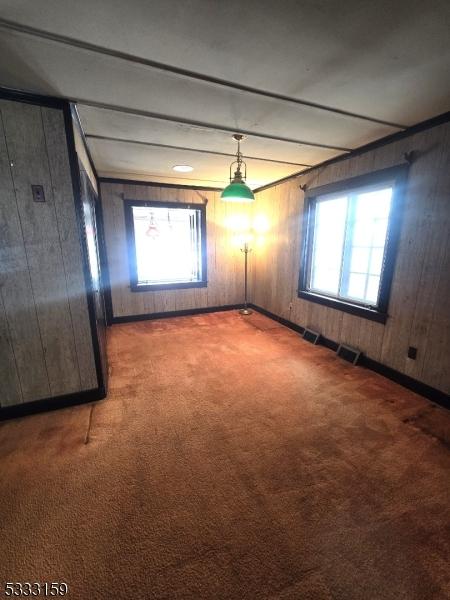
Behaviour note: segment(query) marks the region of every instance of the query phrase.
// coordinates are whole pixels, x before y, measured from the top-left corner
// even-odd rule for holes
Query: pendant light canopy
[[[240,150],[240,143],[244,136],[240,134],[234,134],[233,137],[237,142],[238,146],[237,151],[236,160],[231,163],[230,168],[230,184],[222,191],[221,198],[222,200],[232,202],[251,202],[255,199],[252,190],[245,184],[246,174],[246,164],[243,160]],[[236,164],[237,167],[232,177],[232,167]],[[242,173],[241,167],[244,166],[244,173]]]

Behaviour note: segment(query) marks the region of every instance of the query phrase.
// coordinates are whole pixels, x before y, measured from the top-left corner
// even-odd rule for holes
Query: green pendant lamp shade
[[[238,142],[237,159],[230,166],[230,184],[221,192],[221,199],[230,202],[251,202],[255,199],[252,190],[245,184],[246,174],[246,165],[242,158],[242,155],[240,151],[240,142],[244,136],[236,133],[233,137]],[[233,177],[231,176],[231,172],[233,164],[237,164],[237,167]],[[244,174],[241,173],[241,165],[244,165]]]
[[[252,191],[245,183],[241,182],[232,182],[222,191],[221,196],[222,200],[232,202],[250,202],[254,201],[254,195]]]

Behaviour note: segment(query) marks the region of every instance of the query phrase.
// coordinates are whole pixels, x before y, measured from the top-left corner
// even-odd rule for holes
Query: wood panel
[[[42,342],[51,395],[58,395],[79,389],[80,381],[79,368],[72,368],[77,362],[72,324],[67,297],[67,290],[50,172],[47,155],[47,150],[40,107],[9,102],[2,111],[9,156],[13,162],[12,173],[24,238],[32,289]],[[41,203],[33,202],[31,195],[31,184],[43,185],[46,201]]]
[[[7,406],[21,403],[22,399],[22,393],[16,359],[11,340],[11,335],[4,305],[2,294],[0,294],[0,379],[2,382],[2,393],[1,406]]]
[[[445,392],[450,392],[450,316],[449,312],[450,300],[450,176],[449,172],[450,124],[445,124],[428,130],[360,155],[312,171],[299,178],[293,179],[258,193],[252,212],[266,215],[270,223],[270,230],[266,240],[266,246],[256,261],[253,276],[254,291],[253,300],[256,304],[278,315],[289,318],[295,323],[315,329],[331,339],[356,346],[371,358]],[[300,266],[301,226],[304,194],[299,186],[305,184],[311,188],[395,165],[404,162],[404,152],[415,151],[417,158],[410,169],[399,244],[389,307],[389,317],[386,325],[374,322],[298,298],[296,292]],[[407,359],[407,352],[409,344],[418,348],[417,360]]]
[[[142,185],[110,183],[101,183],[101,190],[107,252],[110,275],[113,309],[114,317],[155,313],[234,304],[243,302],[244,292],[244,259],[237,242],[234,227],[235,219],[250,219],[250,206],[241,204],[227,203],[220,200],[220,193],[211,191],[172,188]],[[207,258],[208,284],[205,288],[136,292],[130,290],[130,278],[129,274],[123,202],[123,197],[135,200],[153,200],[165,202],[206,203],[207,235]]]
[[[97,387],[81,258],[79,233],[74,210],[74,202],[63,116],[62,111],[24,103],[1,100],[0,105],[0,210],[1,254],[0,352],[8,366],[9,378],[2,378],[2,405],[25,402],[72,393]],[[31,184],[43,185],[46,202],[33,202]]]
[[[64,130],[64,118],[62,112],[47,108],[41,108],[50,170],[52,181],[53,194],[66,281],[66,288],[76,352],[77,363],[79,368],[80,390],[88,390],[97,387],[97,380],[88,311],[87,298],[84,292],[85,288],[79,230],[76,217],[71,179],[68,175],[70,171],[68,151],[65,143]]]
[[[7,357],[8,364],[15,363],[17,376],[21,383],[19,395],[15,382],[7,378],[2,380],[2,397],[1,404],[14,404],[20,401],[29,401],[50,395],[50,390],[44,357],[44,353],[35,306],[23,237],[23,231],[17,203],[11,171],[11,161],[9,157],[4,128],[4,111],[9,103],[0,102],[1,129],[0,142],[0,168],[1,244],[0,281],[2,300],[2,355]]]

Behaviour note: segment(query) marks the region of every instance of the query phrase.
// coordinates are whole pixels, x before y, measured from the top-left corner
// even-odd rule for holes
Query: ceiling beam
[[[293,180],[310,172],[313,172],[318,169],[322,169],[330,165],[335,164],[345,159],[346,160],[374,150],[434,127],[436,127],[450,122],[450,111],[436,116],[411,126],[407,130],[394,133],[354,149],[350,154],[337,156],[316,164],[308,168],[303,169],[298,172],[259,187],[252,191],[259,192],[285,182],[289,180]],[[404,161],[409,162],[415,153],[414,149],[408,153],[403,154]]]
[[[351,148],[330,145],[290,138],[283,137],[272,134],[257,132],[239,128],[233,128],[226,126],[213,124],[185,118],[159,114],[148,111],[104,103],[78,98],[73,98],[69,100],[83,106],[113,111],[142,117],[152,119],[160,120],[187,125],[204,129],[209,129],[233,134],[240,133],[249,136],[306,146],[315,147],[344,152],[351,152]]]
[[[331,113],[349,118],[371,122],[398,129],[407,129],[406,125],[391,122],[314,102],[249,86],[162,63],[134,55],[52,32],[43,30],[5,19],[0,19],[0,28],[10,30],[27,35],[49,40],[57,43],[79,48],[83,50],[111,57],[143,66],[155,70],[172,73],[182,77],[250,94],[273,99],[278,101],[297,105]]]
[[[124,143],[148,146],[167,149],[177,150],[221,156],[231,157],[235,158],[236,154],[215,151],[202,149],[178,146],[164,144],[138,140],[119,138],[99,135],[86,133],[85,135],[86,139]],[[245,155],[245,158],[251,160],[263,161],[273,163],[296,166],[309,167],[313,166],[307,164],[281,160]]]

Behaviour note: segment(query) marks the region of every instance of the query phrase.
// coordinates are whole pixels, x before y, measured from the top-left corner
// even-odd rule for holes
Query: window
[[[389,291],[392,275],[398,229],[398,211],[406,170],[402,166],[311,190],[306,199],[304,248],[299,293],[300,297],[383,322],[386,318]]]
[[[128,243],[131,289],[137,291],[199,287],[206,287],[206,211],[204,205],[176,203],[144,202],[125,200],[125,215]]]

